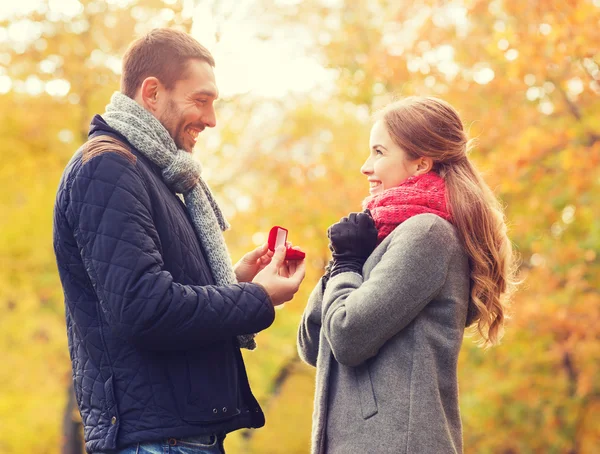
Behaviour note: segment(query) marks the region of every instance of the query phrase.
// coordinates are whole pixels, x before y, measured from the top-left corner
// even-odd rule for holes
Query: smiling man
[[[285,263],[285,247],[269,253],[266,244],[250,251],[233,267],[221,233],[228,226],[191,153],[201,131],[216,124],[214,104],[218,91],[213,71],[214,60],[207,50],[187,34],[172,29],[157,29],[133,43],[124,56],[121,90],[113,95],[103,114],[93,117],[87,142],[73,156],[59,185],[54,213],[54,247],[65,298],[67,329],[75,392],[83,423],[88,453],[223,453],[224,434],[242,428],[263,427],[265,418],[249,387],[240,348],[254,348],[254,334],[272,325],[275,306],[292,299],[304,276],[304,262]]]

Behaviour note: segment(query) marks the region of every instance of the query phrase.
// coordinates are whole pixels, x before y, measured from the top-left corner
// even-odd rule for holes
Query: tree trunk
[[[62,439],[61,454],[84,454],[83,430],[79,412],[76,402],[74,390],[72,386],[69,386],[68,391],[68,401],[64,411],[63,424],[63,434]]]

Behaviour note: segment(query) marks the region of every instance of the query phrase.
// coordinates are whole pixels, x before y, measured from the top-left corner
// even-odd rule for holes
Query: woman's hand
[[[377,244],[377,230],[373,220],[368,212],[362,212],[358,213],[351,213],[329,228],[328,233],[333,260],[331,277],[341,272],[352,271],[362,274],[362,267],[369,256],[375,248]]]

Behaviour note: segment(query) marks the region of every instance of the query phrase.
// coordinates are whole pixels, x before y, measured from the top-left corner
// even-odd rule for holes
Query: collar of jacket
[[[91,121],[88,133],[88,140],[101,135],[107,135],[122,142],[128,146],[138,159],[142,159],[152,170],[156,175],[162,178],[162,173],[159,167],[148,159],[141,153],[122,135],[117,131],[109,126],[102,117],[100,114],[96,114]]]

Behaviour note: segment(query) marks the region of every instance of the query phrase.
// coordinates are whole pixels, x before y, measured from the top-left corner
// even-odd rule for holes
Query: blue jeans
[[[139,443],[130,446],[124,449],[110,452],[112,454],[225,454],[223,446],[224,436],[208,435],[182,439],[170,438],[160,441],[155,442]]]

